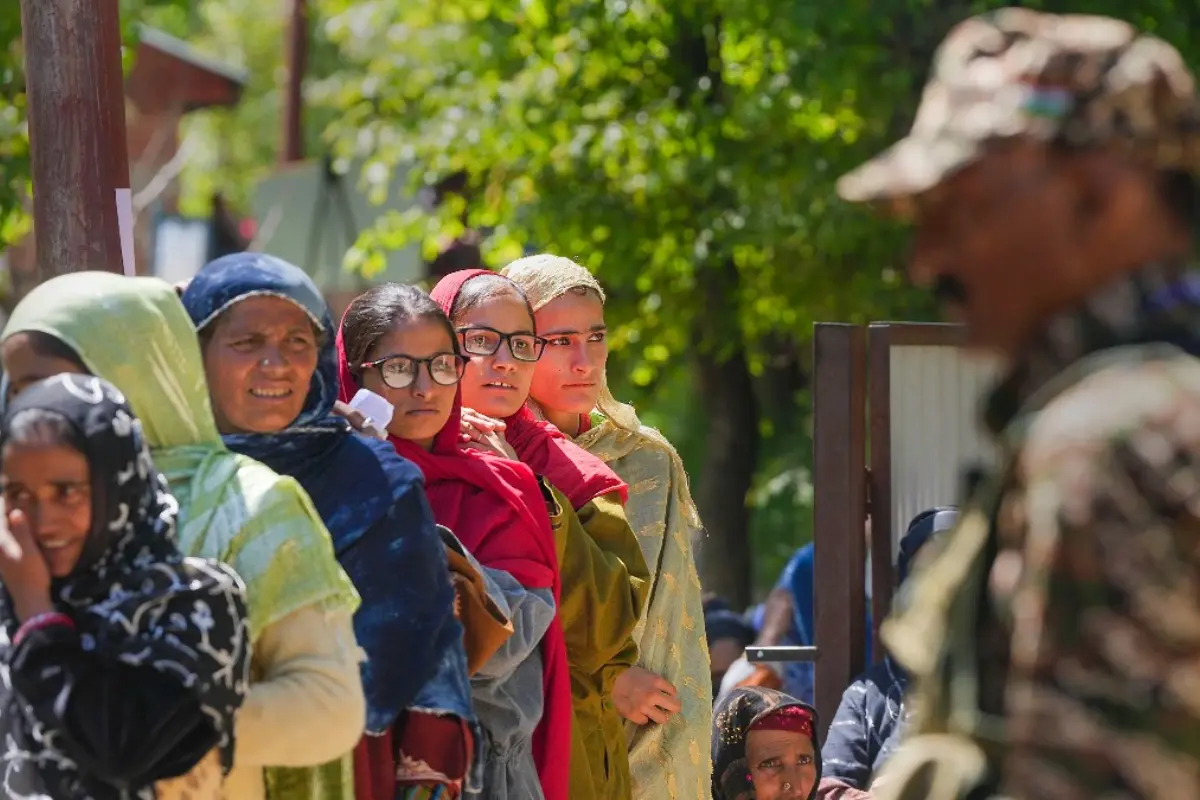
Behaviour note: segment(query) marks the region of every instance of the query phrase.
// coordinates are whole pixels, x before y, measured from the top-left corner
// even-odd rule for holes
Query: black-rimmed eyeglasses
[[[416,379],[420,366],[425,364],[432,380],[441,386],[451,386],[457,384],[463,376],[467,359],[462,356],[451,353],[441,353],[428,358],[419,359],[404,355],[391,355],[361,364],[360,370],[377,369],[385,385],[394,389],[403,389],[411,386]]]
[[[548,341],[533,334],[517,333],[506,334],[492,328],[479,326],[457,328],[463,351],[467,354],[475,356],[490,356],[497,352],[502,343],[506,343],[514,359],[527,362],[536,362],[541,356]]]

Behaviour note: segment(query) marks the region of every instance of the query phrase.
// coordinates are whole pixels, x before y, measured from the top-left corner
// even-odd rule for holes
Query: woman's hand
[[[615,707],[622,716],[637,725],[646,725],[652,722],[664,725],[675,714],[682,711],[676,688],[667,680],[638,666],[632,666],[615,679],[613,686],[612,699]]]
[[[49,591],[51,578],[48,566],[35,540],[27,517],[21,510],[15,509],[6,512],[7,526],[0,526],[0,579],[12,598],[18,619],[22,622],[36,615],[54,610]]]
[[[461,420],[460,425],[461,441],[480,441],[490,433],[503,433],[507,427],[505,422],[488,416],[469,408],[464,407],[461,411]]]
[[[367,418],[365,414],[353,408],[348,404],[339,400],[334,402],[333,409],[334,413],[343,418],[348,422],[355,431],[363,432],[366,426]]]
[[[515,451],[507,442],[503,434],[507,427],[505,422],[487,416],[468,408],[463,408],[460,426],[460,440],[463,447],[495,455],[512,460],[519,460]]]
[[[387,440],[387,432],[369,423],[369,418],[362,412],[341,401],[335,401],[333,408],[334,413],[346,420],[355,431],[383,440]]]
[[[461,445],[465,448],[495,455],[514,461],[519,461],[518,456],[501,433],[494,432],[466,441]]]

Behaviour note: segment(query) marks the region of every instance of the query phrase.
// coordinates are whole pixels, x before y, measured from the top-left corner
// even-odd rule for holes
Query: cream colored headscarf
[[[600,283],[587,269],[568,258],[546,253],[521,258],[509,264],[500,272],[521,288],[535,312],[550,302],[569,292],[584,290],[594,292],[603,305],[606,301],[606,295]],[[641,423],[633,407],[616,400],[609,389],[604,375],[596,409],[617,427],[628,432],[641,434],[666,448],[671,458],[675,474],[682,476],[683,484],[680,489],[687,493],[687,473],[675,448],[660,432]],[[541,416],[541,409],[531,397],[529,404]],[[695,514],[694,505],[690,502],[684,504],[691,516]]]

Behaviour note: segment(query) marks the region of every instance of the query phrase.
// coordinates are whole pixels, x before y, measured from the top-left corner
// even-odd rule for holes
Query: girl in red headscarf
[[[639,656],[633,633],[639,621],[650,584],[645,558],[623,510],[627,487],[604,462],[576,445],[551,424],[535,418],[526,406],[535,365],[546,343],[536,335],[533,313],[524,294],[511,280],[485,270],[464,270],[447,275],[430,295],[450,317],[462,352],[469,357],[462,382],[463,404],[474,412],[463,436],[470,447],[490,447],[529,466],[550,484],[560,507],[554,512],[564,584],[572,591],[563,597],[559,613],[566,634],[575,718],[571,771],[571,800],[630,798],[632,791],[624,717],[640,725],[647,722],[641,709],[652,704],[668,712],[679,710],[677,698],[663,693],[655,683],[626,679]],[[484,443],[477,441],[470,432],[478,425],[487,429]]]
[[[460,381],[466,364],[445,314],[416,287],[387,284],[372,289],[354,301],[344,315],[337,338],[341,399],[347,401],[362,387],[385,397],[396,409],[388,427],[389,439],[400,453],[421,468],[435,520],[450,530],[485,570],[489,592],[512,621],[514,633],[472,678],[472,695],[485,735],[483,796],[563,800],[570,796],[568,770],[572,726],[571,693],[565,640],[557,611],[563,591],[554,533],[542,487],[530,469],[521,463],[459,447]],[[403,753],[395,755],[402,769],[413,760]]]

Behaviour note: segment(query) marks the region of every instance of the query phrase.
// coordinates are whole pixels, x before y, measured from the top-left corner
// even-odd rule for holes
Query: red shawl
[[[508,572],[527,589],[551,588],[557,605],[560,598],[560,577],[555,540],[542,491],[532,471],[523,464],[459,447],[462,390],[458,391],[450,419],[436,437],[431,453],[408,441],[388,436],[398,453],[416,464],[424,474],[426,491],[436,522],[449,528],[482,565]],[[543,662],[544,712],[534,737],[534,756],[546,800],[566,800],[568,791],[572,705],[565,641],[560,620],[557,614],[541,644]],[[335,340],[339,364],[339,398],[346,403],[360,387],[347,362],[341,325]]]
[[[567,496],[573,507],[577,510],[599,496],[615,491],[620,493],[622,504],[627,500],[628,487],[604,461],[581,448],[549,422],[538,420],[525,404],[519,411],[504,420],[507,426],[505,437],[521,461]],[[497,273],[480,269],[455,271],[441,279],[430,295],[449,317],[455,300],[466,281],[481,275],[492,275],[508,280]]]

